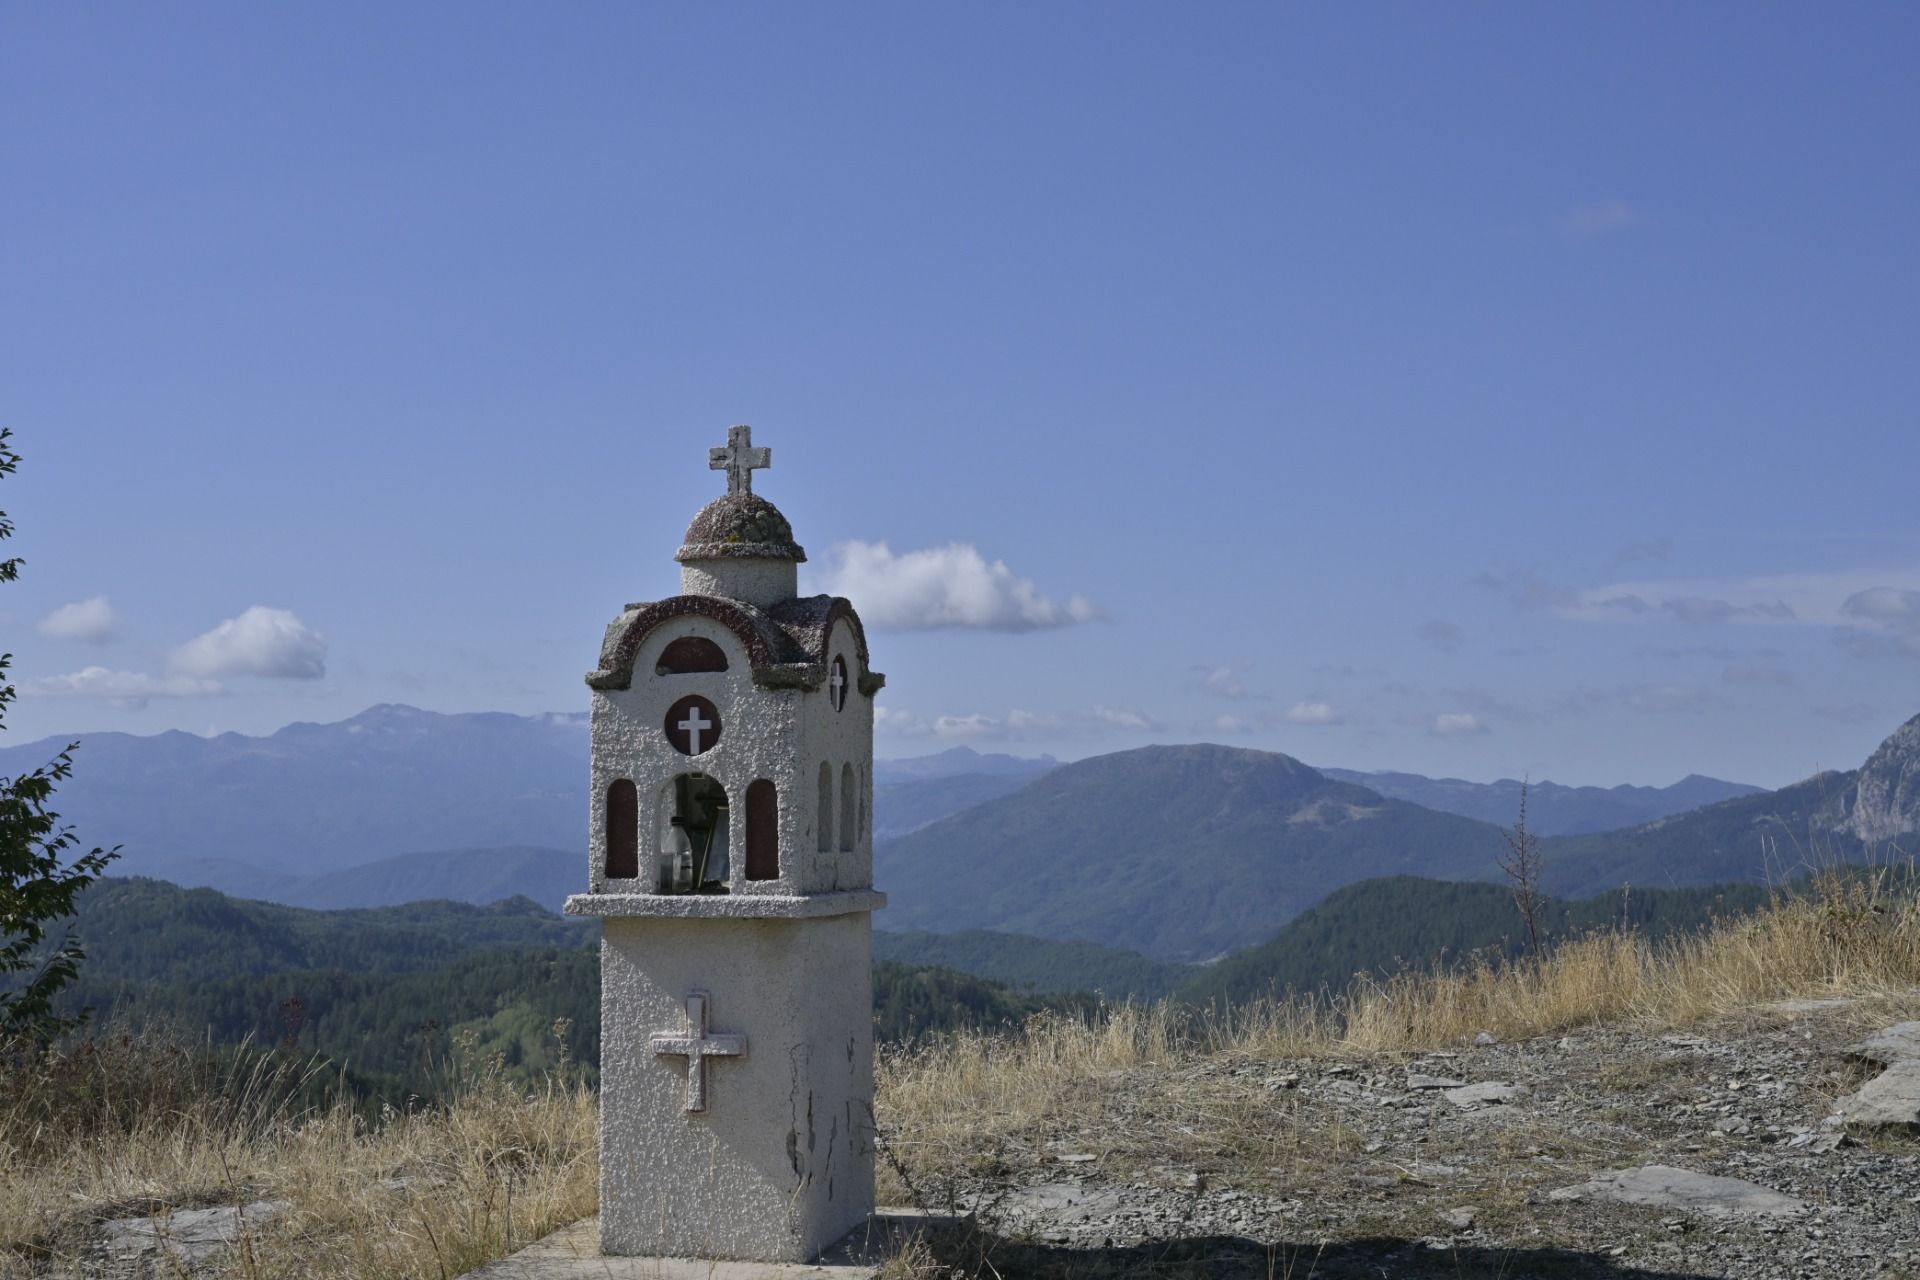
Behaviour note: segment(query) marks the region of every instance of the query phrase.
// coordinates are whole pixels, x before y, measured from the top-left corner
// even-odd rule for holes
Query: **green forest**
[[[463,1059],[497,1062],[510,1078],[533,1082],[567,1062],[591,1082],[597,1074],[599,1039],[598,922],[566,920],[521,897],[483,907],[437,901],[382,908],[318,911],[233,899],[207,889],[182,889],[158,880],[104,879],[83,895],[76,927],[89,952],[78,979],[61,997],[64,1012],[91,1009],[94,1033],[155,1024],[212,1047],[250,1046],[323,1059],[360,1096],[393,1099],[434,1093]],[[876,1030],[882,1041],[902,1041],[953,1029],[1014,1024],[1043,1009],[1091,1010],[1092,997],[1021,995],[996,982],[948,969],[881,962],[874,973]]]
[[[156,1024],[213,1049],[246,1046],[318,1059],[357,1096],[393,1100],[434,1095],[461,1064],[494,1063],[512,1079],[533,1083],[563,1066],[593,1080],[600,1046],[598,922],[559,918],[525,897],[482,906],[445,902],[323,912],[250,901],[147,879],[104,879],[82,895],[76,927],[89,952],[78,979],[62,996],[63,1013],[91,1009],[94,1034]],[[1192,1006],[1232,1004],[1275,994],[1338,992],[1354,975],[1520,955],[1522,930],[1509,893],[1500,885],[1391,876],[1344,887],[1281,929],[1272,939],[1201,967],[1171,965],[1114,948],[986,932],[876,936],[875,1019],[879,1040],[897,1044],[957,1029],[1007,1026],[1049,1009],[1097,1018],[1104,1000],[1173,998]],[[1600,929],[1630,928],[1655,937],[1753,911],[1782,889],[1736,884],[1709,889],[1625,890],[1588,899],[1546,901],[1543,926],[1549,942]]]

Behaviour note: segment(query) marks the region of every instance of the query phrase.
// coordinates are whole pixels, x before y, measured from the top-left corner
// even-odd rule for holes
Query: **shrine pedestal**
[[[871,925],[867,910],[822,917],[697,919],[611,915],[604,918],[602,973],[600,1251],[606,1255],[695,1256],[707,1259],[809,1262],[868,1218],[873,1204]]]

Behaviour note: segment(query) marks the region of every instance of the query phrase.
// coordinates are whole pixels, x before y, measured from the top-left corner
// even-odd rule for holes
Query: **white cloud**
[[[224,692],[217,681],[181,676],[156,677],[148,674],[91,666],[79,671],[26,682],[23,691],[35,696],[97,698],[137,707],[145,705],[150,699],[213,696]]]
[[[1286,721],[1293,724],[1306,725],[1321,725],[1339,723],[1340,716],[1330,704],[1323,701],[1303,701],[1296,704],[1285,713]]]
[[[1864,628],[1886,633],[1920,632],[1920,569],[1898,568],[1775,575],[1736,579],[1657,582],[1619,582],[1574,593],[1547,605],[1577,621],[1666,621],[1700,625],[1726,623]]]
[[[884,705],[876,705],[874,710],[876,733],[915,735],[926,732],[926,727],[916,715]]]
[[[1002,560],[988,561],[971,544],[959,543],[896,554],[886,544],[852,541],[838,547],[826,576],[826,590],[852,600],[870,626],[903,630],[954,628],[1025,631],[1096,621],[1102,614],[1091,601],[1078,593],[1061,602],[1044,595],[1034,582],[1016,575]]]
[[[289,611],[256,605],[180,647],[173,655],[170,664],[174,671],[191,676],[251,675],[278,678],[315,679],[324,675],[328,642]]]
[[[938,715],[928,722],[913,714],[876,707],[876,729],[903,736],[924,736],[955,741],[1021,741],[1046,738],[1090,738],[1151,732],[1159,728],[1158,722],[1140,710],[1097,706],[1088,709],[1056,713],[1013,708],[999,716],[980,713]]]
[[[1000,722],[979,713],[962,716],[945,715],[937,717],[931,730],[936,737],[967,740],[1000,735],[1003,727]]]
[[[1642,218],[1639,212],[1624,201],[1613,199],[1577,206],[1565,212],[1556,224],[1563,235],[1577,239],[1586,239],[1624,230],[1641,222]]]
[[[1200,687],[1207,693],[1230,700],[1240,700],[1249,697],[1249,692],[1241,678],[1246,667],[1244,663],[1211,666],[1196,666],[1192,670],[1200,675]]]
[[[1851,618],[1906,629],[1920,626],[1920,591],[1875,586],[1855,593],[1842,602],[1841,612]]]
[[[1861,590],[1842,602],[1841,613],[1858,625],[1847,628],[1839,637],[1844,646],[1859,654],[1890,653],[1908,655],[1920,654],[1920,591],[1882,586]]]
[[[1467,736],[1481,734],[1487,732],[1486,726],[1473,713],[1458,712],[1438,714],[1434,719],[1432,729],[1433,733],[1443,736]]]
[[[59,606],[38,624],[41,634],[57,639],[79,640],[100,643],[114,638],[120,620],[105,596],[96,596],[89,599]]]

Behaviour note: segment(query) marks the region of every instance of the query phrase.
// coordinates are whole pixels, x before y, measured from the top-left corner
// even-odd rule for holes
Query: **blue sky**
[[[1909,6],[574,6],[11,6],[0,15],[0,416],[27,462],[0,490],[28,568],[0,605],[21,688],[11,740],[102,729],[258,732],[397,700],[442,710],[578,710],[602,626],[623,602],[672,593],[684,523],[721,486],[704,453],[743,421],[776,456],[756,485],[794,520],[814,587],[845,589],[869,616],[886,690],[883,756],[958,744],[1077,757],[1152,741],[1215,740],[1286,751],[1313,763],[1581,782],[1668,782],[1692,770],[1772,785],[1858,760],[1920,705],[1920,360],[1918,11]]]

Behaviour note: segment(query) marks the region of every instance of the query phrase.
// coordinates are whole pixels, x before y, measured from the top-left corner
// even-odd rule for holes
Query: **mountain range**
[[[1450,880],[1498,880],[1503,827],[1425,808],[1332,778],[1284,755],[1203,745],[1146,748],[1065,764],[1011,795],[976,806],[877,848],[875,877],[893,896],[886,927],[943,931],[989,928],[1137,950],[1162,961],[1202,961],[1271,938],[1285,923],[1347,883],[1396,874]],[[1628,885],[1665,889],[1779,881],[1825,866],[1909,853],[1920,825],[1920,716],[1888,738],[1859,771],[1823,774],[1778,791],[1748,794],[1623,830],[1544,838],[1545,888],[1559,897],[1589,897]]]
[[[262,738],[230,733],[205,738],[177,731],[148,737],[106,732],[82,735],[74,775],[59,788],[57,809],[89,842],[125,844],[129,873],[148,855],[230,859],[254,868],[305,877],[411,851],[525,845],[585,849],[588,725],[584,715],[519,716],[501,713],[444,715],[387,703],[335,724],[295,723]],[[0,777],[37,767],[66,740],[50,739],[0,751]]]
[[[1564,835],[1599,832],[1636,826],[1722,801],[1760,793],[1764,789],[1694,774],[1666,787],[1632,786],[1567,786],[1548,781],[1526,783],[1508,778],[1485,784],[1450,778],[1437,779],[1391,771],[1367,772],[1322,767],[1321,772],[1331,778],[1364,786],[1384,796],[1504,826],[1511,826],[1518,817],[1523,786],[1526,792],[1528,828],[1540,835]]]
[[[146,853],[123,859],[111,866],[110,875],[140,875],[188,887],[207,887],[235,897],[315,910],[370,908],[432,899],[482,905],[514,897],[528,898],[550,912],[559,912],[567,895],[580,892],[585,872],[580,852],[531,846],[405,852],[358,865],[303,876],[256,866],[240,860]]]
[[[1207,745],[1144,748],[1065,764],[958,750],[876,765],[876,830],[876,874],[893,899],[880,925],[902,931],[996,930],[1131,949],[1165,963],[1201,962],[1271,938],[1285,923],[1348,883],[1390,874],[1491,881],[1518,786],[1316,770],[1285,755]],[[374,906],[426,897],[481,903],[520,894],[552,909],[582,881],[587,743],[582,717],[440,714],[384,705],[335,725],[296,724],[266,737],[88,734],[56,807],[89,843],[125,843],[117,874],[149,875],[307,907]],[[1785,877],[1811,866],[1900,851],[1920,825],[1920,719],[1894,733],[1859,770],[1821,775],[1772,793],[1696,777],[1667,788],[1560,788],[1538,783],[1529,797],[1533,828],[1591,823],[1597,806],[1670,805],[1732,791],[1730,798],[1618,830],[1549,836],[1546,887],[1561,897],[1586,897],[1625,885],[1681,887]],[[0,750],[0,774],[40,765],[62,739]],[[1409,796],[1501,817],[1497,824],[1411,802]]]
[[[1269,938],[1288,920],[1346,882],[1399,872],[1453,879],[1491,875],[1500,834],[1489,825],[1385,797],[1355,784],[1336,781],[1285,755],[1210,745],[1141,748],[1065,764],[1011,795],[975,807],[876,848],[875,878],[891,895],[886,928],[944,931],[985,928],[1122,947],[1164,960],[1198,962]]]

